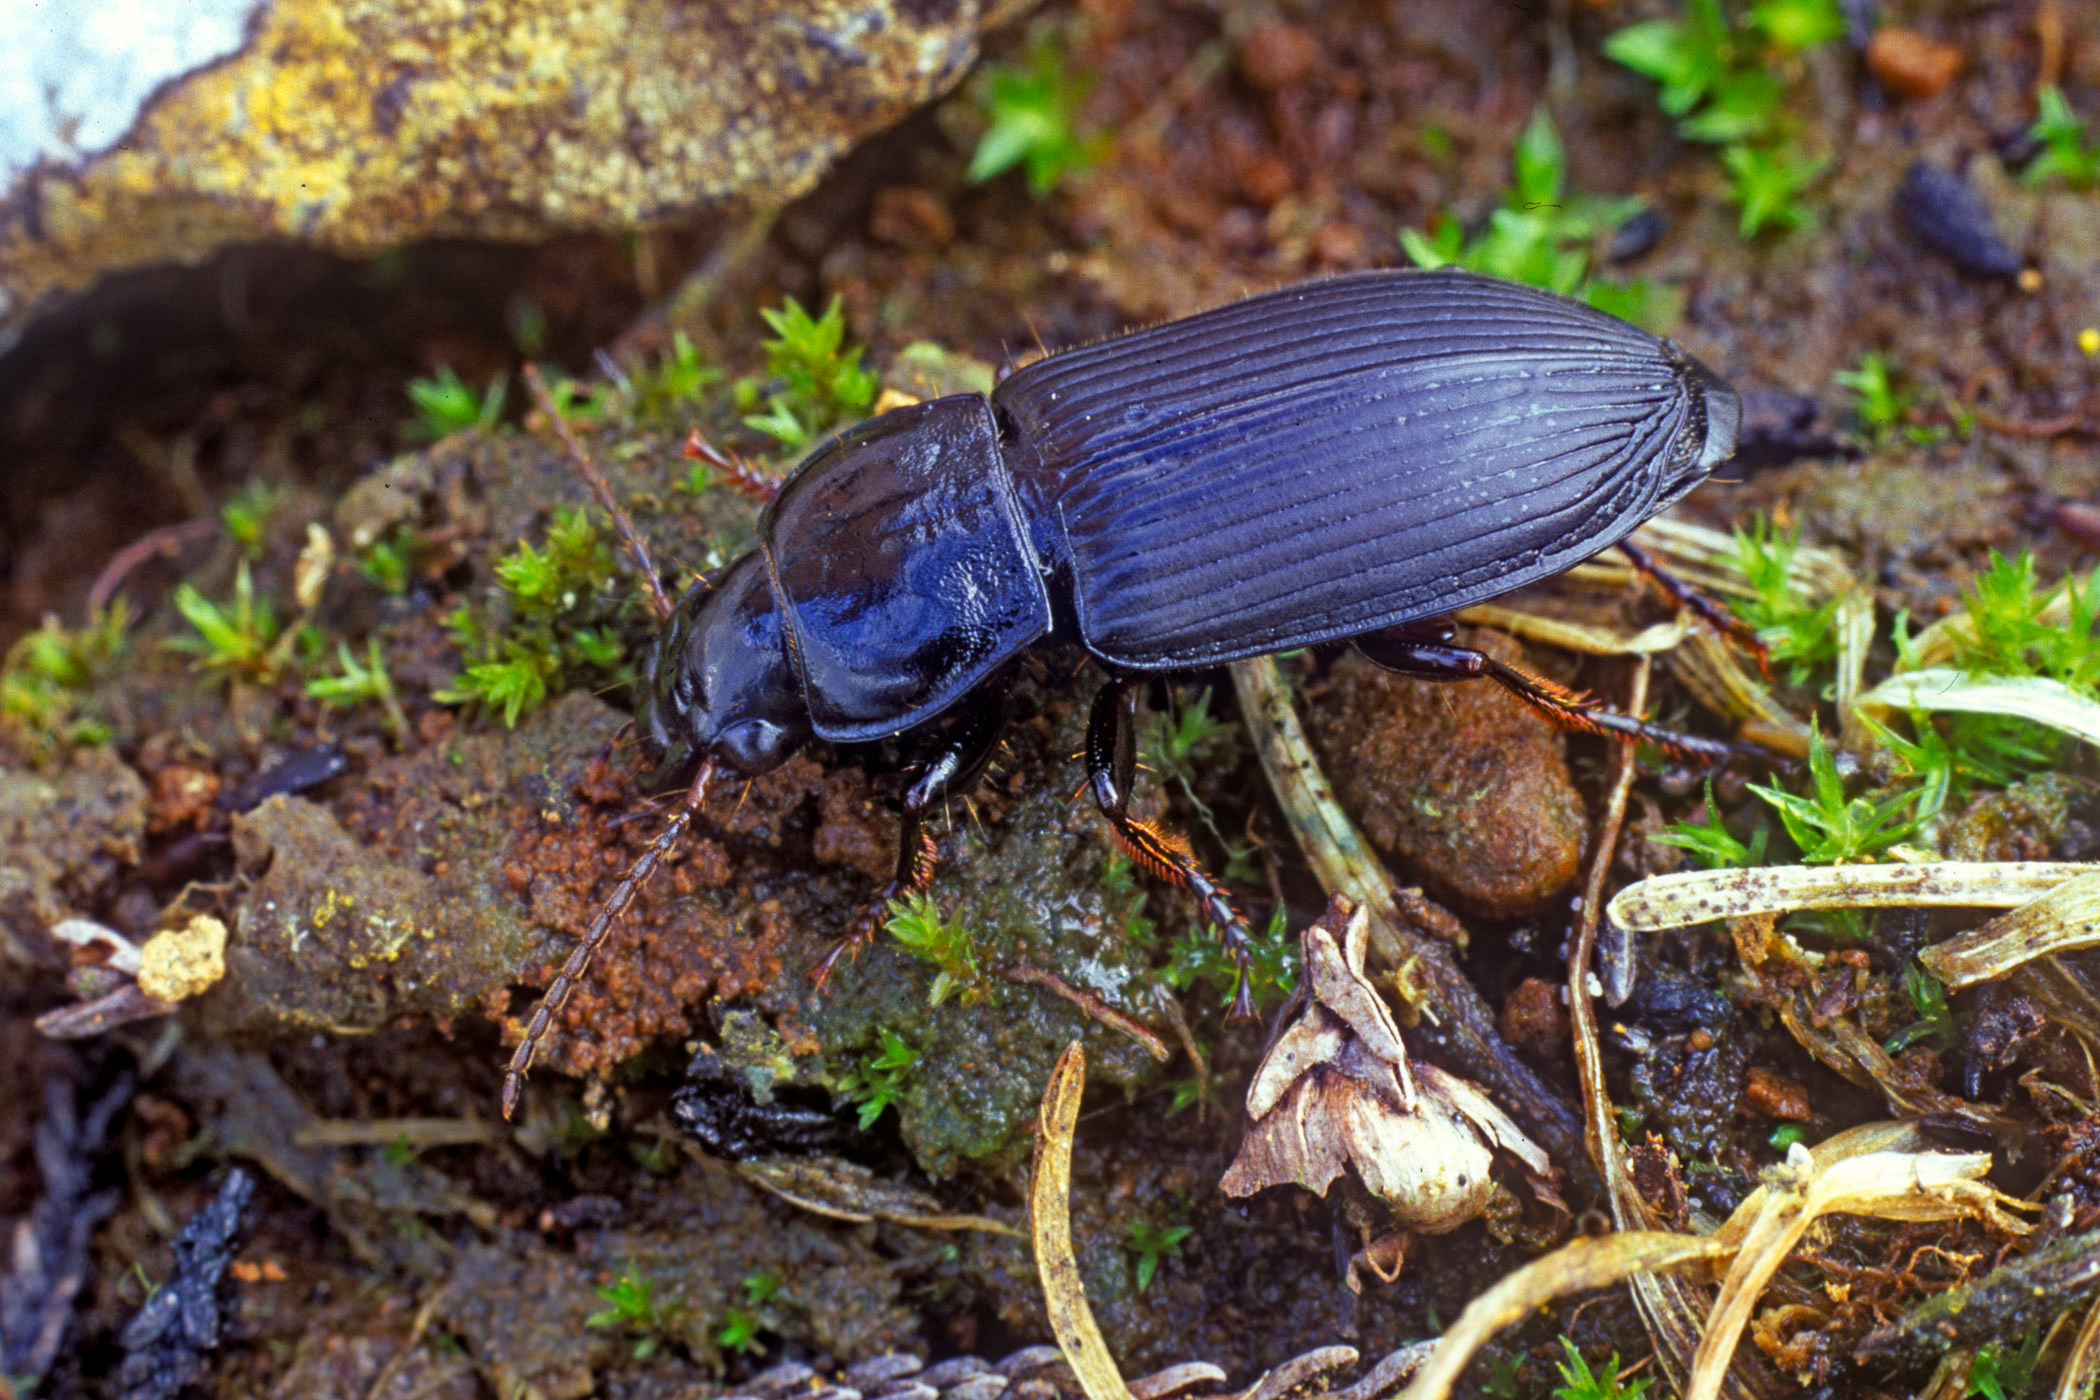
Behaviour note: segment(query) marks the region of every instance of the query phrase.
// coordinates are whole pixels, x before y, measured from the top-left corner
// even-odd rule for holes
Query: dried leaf
[[[1915,710],[1997,714],[2032,721],[2100,746],[2100,703],[2048,678],[1988,676],[1947,668],[1936,668],[1893,675],[1859,698],[1861,707],[1884,710]]]
[[[1063,1051],[1048,1080],[1041,1106],[1030,1191],[1031,1230],[1038,1272],[1053,1335],[1089,1400],[1133,1400],[1102,1336],[1087,1301],[1071,1239],[1069,1205],[1071,1152],[1085,1077],[1085,1059],[1081,1043],[1075,1040]]]
[[[2064,882],[2091,873],[2092,865],[2072,862],[1966,862],[1942,861],[1879,865],[1765,867],[1748,870],[1686,871],[1652,877],[1624,888],[1611,900],[1606,916],[1623,930],[1638,932],[1679,927],[1721,919],[1813,909],[1863,907],[2015,907],[2040,897]]]
[[[1971,932],[1921,951],[1918,959],[1951,990],[1996,978],[2033,959],[2100,944],[2100,869],[2059,884],[2054,889]]]

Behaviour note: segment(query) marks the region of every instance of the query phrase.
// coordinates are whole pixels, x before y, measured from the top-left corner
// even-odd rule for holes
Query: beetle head
[[[776,768],[811,736],[808,706],[791,659],[762,557],[752,552],[733,564],[725,574],[701,580],[680,599],[663,629],[645,669],[634,721],[640,746],[651,771],[643,782],[654,792],[687,784],[703,760],[712,759],[751,777]]]
[[[1665,353],[1677,364],[1694,412],[1694,430],[1684,438],[1678,452],[1679,477],[1665,494],[1672,501],[1696,485],[1734,454],[1742,413],[1738,392],[1707,366],[1673,342],[1665,340]]]

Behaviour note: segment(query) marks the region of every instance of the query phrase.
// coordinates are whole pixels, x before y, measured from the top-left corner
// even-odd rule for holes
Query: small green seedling
[[[1884,1047],[1892,1056],[1920,1041],[1928,1041],[1938,1052],[1952,1051],[1959,1043],[1959,1022],[1948,1003],[1944,985],[1921,965],[1913,962],[1905,964],[1902,974],[1905,990],[1918,1019],[1891,1036]]]
[[[1759,825],[1749,843],[1739,839],[1725,826],[1714,796],[1713,783],[1711,779],[1706,782],[1705,799],[1707,819],[1705,823],[1672,823],[1650,840],[1687,850],[1702,867],[1709,869],[1750,869],[1766,864],[1765,849],[1769,833],[1768,828]]]
[[[887,931],[906,949],[937,969],[929,994],[929,1004],[939,1006],[960,990],[967,994],[979,988],[981,977],[975,941],[971,931],[958,920],[944,918],[937,903],[923,891],[912,891],[888,904]]]
[[[368,639],[365,659],[361,662],[345,642],[337,641],[337,652],[341,671],[339,675],[315,677],[306,684],[308,696],[334,707],[347,708],[370,701],[380,706],[388,730],[398,741],[407,739],[407,724],[376,636]]]
[[[403,426],[411,441],[434,442],[468,428],[490,428],[500,421],[507,392],[508,376],[497,375],[478,396],[449,365],[443,365],[434,377],[412,379],[406,389],[417,414]]]
[[[857,1105],[857,1121],[860,1131],[867,1132],[888,1108],[894,1105],[910,1074],[920,1062],[923,1054],[891,1030],[880,1031],[881,1050],[872,1056],[864,1056],[857,1067],[841,1076],[834,1087],[840,1097]]]
[[[1992,550],[1988,566],[1964,592],[1963,599],[1970,632],[1955,635],[1955,662],[1961,669],[2016,677],[2033,676],[2053,680],[2089,697],[2100,696],[2100,578],[2067,578],[2049,590],[2039,587],[2032,552],[2023,550],[2010,558]],[[2044,614],[2060,591],[2067,593],[2068,619],[2062,624],[2044,620]]]
[[[1838,650],[1836,598],[1817,604],[1804,603],[1790,586],[1793,562],[1798,549],[1798,532],[1779,533],[1767,517],[1756,515],[1747,531],[1738,527],[1733,534],[1738,564],[1754,592],[1750,598],[1731,600],[1731,606],[1742,619],[1758,631],[1772,661],[1788,663],[1790,684],[1802,685],[1817,668],[1835,660]]]
[[[1106,142],[1079,136],[1077,118],[1091,83],[1070,71],[1059,43],[1046,35],[1035,44],[1025,67],[994,66],[985,71],[978,94],[987,124],[969,166],[968,179],[979,184],[1018,167],[1025,169],[1030,192],[1037,198],[1047,197],[1065,177],[1086,170],[1099,156]]]
[[[268,526],[277,506],[278,493],[268,482],[255,478],[221,506],[221,521],[228,535],[249,559],[259,558],[262,553]]]
[[[715,1343],[727,1351],[744,1355],[762,1355],[766,1349],[757,1340],[759,1332],[766,1327],[762,1312],[781,1288],[781,1282],[777,1275],[768,1272],[747,1275],[739,1282],[745,1296],[744,1306],[732,1306],[726,1310],[725,1321],[714,1337]]]
[[[1180,1258],[1183,1244],[1193,1232],[1193,1227],[1185,1225],[1157,1226],[1145,1221],[1132,1221],[1127,1224],[1124,1248],[1135,1257],[1134,1280],[1136,1290],[1141,1294],[1147,1291],[1162,1260],[1168,1257]]]
[[[1834,758],[1817,725],[1811,726],[1808,759],[1811,792],[1799,796],[1774,786],[1751,783],[1749,789],[1776,810],[1782,824],[1799,849],[1802,864],[1839,864],[1869,860],[1915,837],[1921,823],[1915,812],[1921,795],[1916,788],[1901,788],[1878,801],[1865,797],[1848,798]]]
[[[723,379],[722,371],[705,363],[688,335],[681,330],[673,333],[671,346],[633,377],[636,415],[656,419],[666,419],[688,410],[700,401],[704,392]]]
[[[129,619],[128,606],[121,597],[83,628],[70,630],[48,615],[38,628],[17,639],[0,665],[0,715],[23,727],[39,749],[51,743],[90,744],[108,741],[108,725],[83,713],[88,703],[84,694],[122,653]]]
[[[618,684],[629,679],[617,624],[641,604],[634,591],[620,588],[618,554],[580,508],[559,508],[540,545],[526,539],[494,565],[500,594],[487,610],[461,605],[446,623],[466,663],[461,674],[433,697],[446,704],[478,704],[501,714],[508,728],[543,701],[554,687],[581,679]]]
[[[585,1318],[585,1325],[594,1328],[618,1328],[635,1334],[631,1353],[636,1360],[647,1360],[661,1350],[665,1333],[670,1330],[677,1305],[666,1306],[655,1298],[655,1279],[642,1277],[633,1266],[628,1266],[610,1283],[596,1287],[597,1295],[609,1305]]]
[[[169,647],[195,655],[199,668],[264,682],[273,678],[277,660],[275,646],[282,628],[270,599],[256,595],[249,562],[245,558],[237,565],[233,600],[225,607],[211,601],[189,583],[178,584],[171,599],[197,635],[169,640]]]
[[[2027,1393],[2033,1381],[2045,1338],[2041,1328],[2029,1328],[2015,1349],[2008,1350],[2006,1344],[1995,1342],[1986,1343],[1977,1349],[1970,1367],[1964,1397],[1982,1397],[1986,1400],[2017,1400]]]
[[[2043,146],[2041,151],[2027,166],[2021,176],[2028,185],[2036,185],[2059,178],[2076,188],[2089,188],[2100,183],[2100,143],[2089,143],[2083,121],[2077,117],[2059,87],[2045,84],[2038,93],[2039,116],[2028,135]]]
[[[1629,1381],[1619,1375],[1619,1359],[1615,1351],[1600,1371],[1593,1372],[1572,1342],[1563,1335],[1560,1340],[1566,1354],[1566,1360],[1557,1364],[1563,1383],[1552,1391],[1556,1400],[1638,1400],[1651,1383],[1650,1377]]]
[[[845,325],[841,299],[835,296],[822,317],[814,318],[791,296],[780,310],[763,309],[760,314],[775,335],[767,342],[768,380],[742,379],[734,388],[739,406],[752,407],[763,398],[765,412],[746,415],[745,425],[775,438],[785,448],[799,452],[837,422],[864,414],[874,402],[878,385],[874,374],[862,366],[863,348],[844,345]]]
[[[1599,235],[1638,213],[1644,205],[1638,197],[1607,197],[1568,192],[1564,148],[1549,114],[1542,105],[1532,114],[1512,153],[1512,184],[1482,230],[1469,238],[1457,218],[1444,213],[1429,234],[1406,228],[1401,233],[1402,246],[1415,265],[1428,268],[1452,265],[1582,298],[1601,308],[1648,325],[1659,317],[1675,319],[1676,307],[1646,284],[1589,281],[1592,246]]]
[[[1688,0],[1682,17],[1643,21],[1611,34],[1603,46],[1608,57],[1659,83],[1658,103],[1686,140],[1722,146],[1721,160],[1730,177],[1742,236],[1749,239],[1766,230],[1809,227],[1815,215],[1799,198],[1828,165],[1795,151],[1786,112],[1786,85],[1781,76],[1794,56],[1843,36],[1844,22],[1835,0],[1755,0],[1740,25],[1732,24],[1720,0]]]
[[[1231,1003],[1237,983],[1238,966],[1207,924],[1187,928],[1170,946],[1167,963],[1159,975],[1175,991],[1186,991],[1199,981],[1218,991],[1222,1006]],[[1273,995],[1296,985],[1301,957],[1298,941],[1289,934],[1286,911],[1278,906],[1265,930],[1249,938],[1249,988],[1257,1010]]]
[[[1747,240],[1768,229],[1791,230],[1814,226],[1815,212],[1800,198],[1830,165],[1828,158],[1803,156],[1786,146],[1755,146],[1732,143],[1721,151],[1721,163],[1732,179],[1731,196],[1740,211],[1739,234]]]

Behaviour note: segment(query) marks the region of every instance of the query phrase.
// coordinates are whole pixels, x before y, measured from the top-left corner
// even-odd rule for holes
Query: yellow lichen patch
[[[151,937],[140,951],[139,989],[162,1001],[177,1002],[197,995],[219,982],[227,972],[224,955],[228,936],[225,924],[214,916],[198,914],[181,928],[164,930]]]
[[[354,896],[342,894],[332,888],[325,891],[320,902],[312,914],[312,924],[316,931],[327,928],[339,914],[348,911],[356,902]]]

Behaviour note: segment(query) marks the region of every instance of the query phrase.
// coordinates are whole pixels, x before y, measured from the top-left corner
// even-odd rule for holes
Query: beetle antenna
[[[528,362],[523,368],[523,377],[536,405],[553,425],[574,467],[613,522],[635,560],[651,595],[652,604],[660,620],[669,619],[674,605],[663,589],[649,554],[630,518],[614,497],[609,485],[582,446],[545,384],[535,364]]]
[[[612,928],[653,873],[663,855],[677,843],[704,802],[714,771],[713,759],[703,762],[677,812],[649,848],[639,857],[599,911],[536,1008],[506,1071],[502,1092],[502,1115],[507,1121],[512,1114],[539,1044],[588,970],[595,955],[609,938]]]

